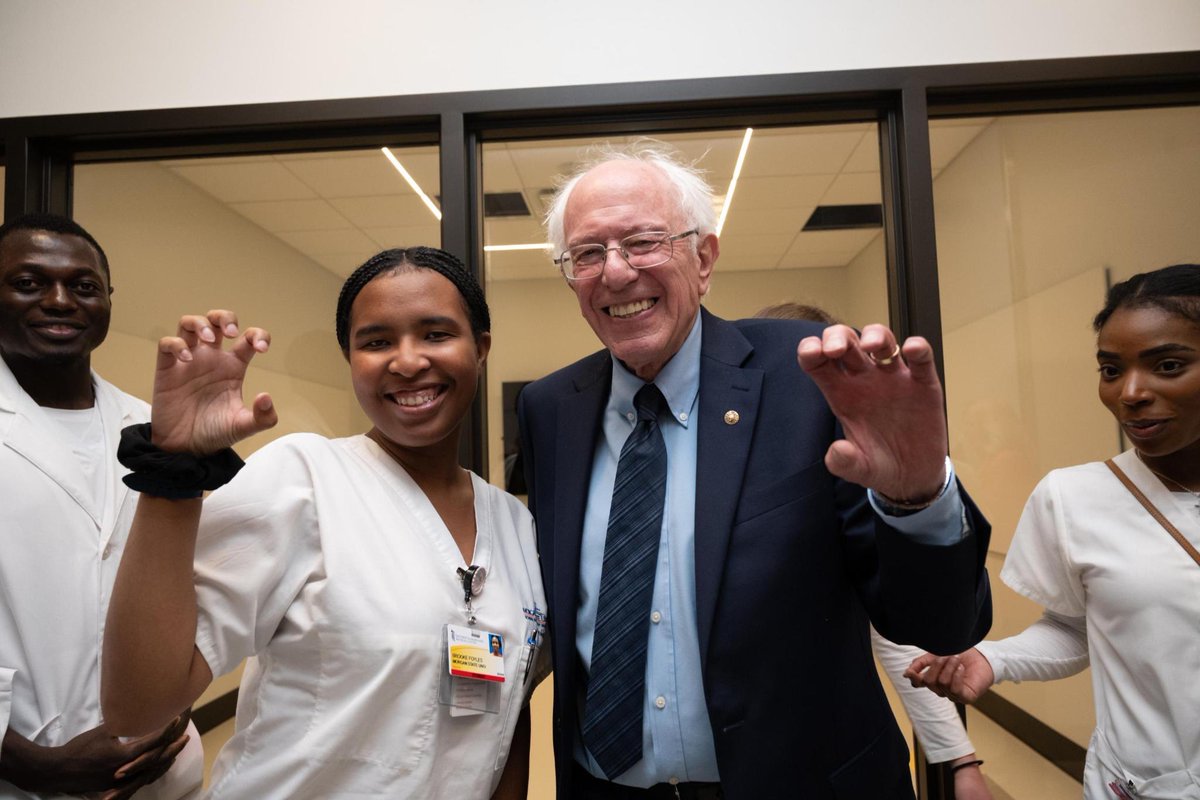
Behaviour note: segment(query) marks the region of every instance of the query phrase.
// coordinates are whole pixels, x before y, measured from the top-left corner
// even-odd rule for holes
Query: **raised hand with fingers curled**
[[[181,318],[176,336],[162,338],[159,342],[152,408],[152,443],[167,452],[186,452],[202,455],[213,453],[276,424],[277,415],[269,394],[259,393],[248,408],[244,405],[242,391],[246,370],[255,355],[268,351],[271,336],[263,329],[251,327],[241,331],[233,311],[213,310],[204,315],[189,315]],[[224,346],[225,340],[232,341],[227,350]]]
[[[892,331],[882,324],[867,325],[860,335],[846,325],[831,325],[821,335],[804,338],[797,347],[798,363],[814,380],[844,428],[845,438],[832,443],[826,455],[826,466],[834,475],[877,491],[886,499],[902,505],[920,505],[938,496],[946,477],[947,434],[942,391],[929,342],[918,336],[908,338],[901,346]]]

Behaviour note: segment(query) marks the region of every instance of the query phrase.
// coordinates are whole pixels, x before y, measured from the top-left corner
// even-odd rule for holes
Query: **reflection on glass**
[[[1052,468],[1107,458],[1124,448],[1112,419],[1096,399],[1095,338],[1090,324],[1109,284],[1150,269],[1195,259],[1200,251],[1200,230],[1195,223],[1195,187],[1200,184],[1200,108],[1178,108],[940,121],[931,125],[939,269],[951,442],[956,468],[993,525],[991,569],[995,578],[1026,499],[1038,480]],[[1085,745],[1094,721],[1087,677],[1051,684],[1001,685],[1000,692],[1078,743]],[[1006,636],[1026,626],[1041,610],[994,581],[996,614],[992,637]]]
[[[280,426],[252,441],[248,450],[291,431],[315,431],[329,436],[361,432],[368,426],[351,394],[346,367],[333,333],[334,308],[342,280],[367,258],[385,247],[440,244],[440,224],[412,184],[435,202],[440,190],[437,148],[390,148],[390,153],[410,176],[407,181],[381,149],[82,165],[75,169],[74,216],[97,237],[110,256],[114,281],[113,318],[109,339],[96,355],[97,369],[124,389],[149,398],[155,340],[172,332],[179,315],[215,308],[233,308],[244,323],[265,326],[273,335],[272,351],[256,360],[246,386],[252,391],[271,390],[280,411]]]

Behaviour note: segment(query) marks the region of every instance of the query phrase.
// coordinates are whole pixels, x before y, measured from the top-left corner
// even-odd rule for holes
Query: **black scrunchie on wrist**
[[[231,480],[245,463],[230,447],[206,456],[167,452],[151,443],[151,423],[126,426],[122,432],[117,454],[119,462],[132,471],[123,477],[124,483],[132,489],[146,495],[169,499],[192,499],[201,497],[204,491],[218,488]]]

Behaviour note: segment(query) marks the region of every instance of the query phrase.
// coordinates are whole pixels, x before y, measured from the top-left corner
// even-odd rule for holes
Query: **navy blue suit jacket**
[[[770,798],[911,798],[905,745],[878,680],[868,637],[868,618],[885,637],[941,653],[961,652],[983,638],[991,623],[990,595],[984,564],[989,527],[963,493],[974,534],[953,547],[917,545],[878,519],[867,503],[864,489],[831,476],[822,459],[841,430],[817,387],[796,364],[795,344],[822,327],[811,323],[756,319],[731,323],[702,311],[695,547],[697,619],[706,699],[725,796],[731,800]],[[580,547],[591,465],[611,382],[611,356],[603,350],[526,387],[519,401],[522,448],[549,609],[554,671],[554,736],[559,798],[568,797],[581,669],[575,647]],[[736,425],[724,422],[727,409],[739,412]]]

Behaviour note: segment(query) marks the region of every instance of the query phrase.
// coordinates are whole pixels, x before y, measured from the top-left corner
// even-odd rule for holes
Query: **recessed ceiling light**
[[[728,189],[726,193],[716,228],[716,234],[720,236],[732,203],[737,182],[738,182],[753,132],[753,128],[746,128],[743,140]]]
[[[382,147],[381,150],[395,168],[429,209],[437,220],[441,221],[442,217],[442,213],[432,199],[425,193],[414,179],[390,150],[388,147]]]

